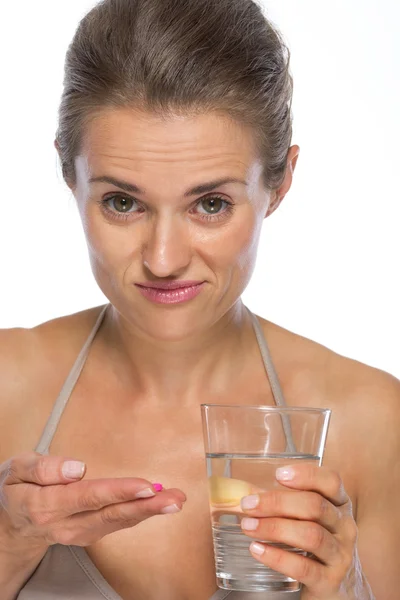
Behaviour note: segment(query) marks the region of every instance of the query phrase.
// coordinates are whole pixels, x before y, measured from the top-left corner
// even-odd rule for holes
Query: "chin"
[[[189,305],[191,303],[182,303],[181,305],[167,306],[149,306],[141,310],[132,306],[131,313],[132,324],[152,339],[159,341],[179,342],[200,334],[212,326],[214,319],[212,319],[212,312],[204,310],[204,307]]]

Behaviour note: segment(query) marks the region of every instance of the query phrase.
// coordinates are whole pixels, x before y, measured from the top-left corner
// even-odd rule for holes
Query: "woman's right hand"
[[[45,552],[50,545],[56,544],[86,546],[94,543],[106,535],[118,530],[131,527],[152,516],[166,512],[178,512],[186,500],[184,493],[177,489],[164,490],[156,493],[150,481],[139,478],[118,478],[82,480],[86,469],[84,465],[82,471],[72,478],[66,477],[63,471],[63,466],[69,460],[61,457],[45,456],[35,452],[26,452],[13,457],[0,466],[0,540],[15,547],[17,551]]]

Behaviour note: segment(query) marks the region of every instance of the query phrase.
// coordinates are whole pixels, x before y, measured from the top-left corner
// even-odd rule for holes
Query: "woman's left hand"
[[[352,505],[338,473],[327,468],[305,463],[277,470],[277,480],[292,490],[276,489],[243,498],[240,505],[248,517],[241,520],[242,529],[245,534],[258,540],[285,544],[312,553],[312,557],[307,557],[275,547],[267,543],[253,542],[250,547],[252,555],[263,564],[302,583],[302,600],[374,600],[370,588],[363,575],[357,552],[357,540],[358,530],[352,514]],[[251,501],[255,502],[259,503],[251,509]]]

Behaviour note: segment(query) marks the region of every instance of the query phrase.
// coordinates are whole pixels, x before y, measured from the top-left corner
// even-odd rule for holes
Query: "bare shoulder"
[[[26,440],[27,449],[30,449],[32,440],[37,441],[37,433],[44,424],[53,403],[67,374],[86,339],[98,316],[102,307],[96,307],[73,314],[53,319],[30,329],[20,328],[0,329],[0,434],[2,438],[0,462],[20,449],[21,439]]]
[[[281,372],[283,383],[296,402],[297,398],[308,393],[314,402],[332,404],[326,408],[333,407],[345,412],[350,416],[351,412],[357,413],[361,420],[375,418],[378,412],[383,416],[400,412],[400,381],[391,374],[358,361],[341,355],[323,345],[267,321],[262,321],[263,326],[277,370]]]
[[[4,329],[0,330],[0,384],[10,386],[9,389],[22,384],[26,380],[32,381],[32,377],[43,377],[45,373],[49,378],[54,370],[54,366],[71,356],[72,352],[82,345],[101,310],[102,307],[96,307],[73,314],[53,319],[30,329],[20,328]],[[3,406],[6,399],[2,397]]]
[[[337,413],[336,417],[337,423],[342,432],[342,438],[346,436],[346,446],[357,461],[359,467],[354,469],[355,475],[359,478],[360,488],[364,488],[373,481],[385,484],[383,477],[387,476],[381,464],[390,465],[394,455],[399,456],[400,452],[400,381],[392,375],[384,371],[338,355],[333,355],[328,375],[330,394],[330,400],[334,409]]]
[[[265,321],[263,325],[287,400],[290,405],[324,407],[332,410],[324,462],[335,467],[356,487],[362,513],[367,498],[373,498],[375,493],[391,487],[390,470],[400,453],[400,381],[389,373],[341,355],[322,345]],[[397,475],[400,486],[400,468]]]

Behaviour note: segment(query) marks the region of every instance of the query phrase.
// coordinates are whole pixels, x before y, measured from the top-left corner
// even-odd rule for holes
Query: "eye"
[[[218,214],[222,212],[230,204],[223,199],[219,197],[214,196],[214,197],[205,198],[200,201],[197,206],[197,209],[205,209],[203,210],[198,210],[199,214],[205,214],[209,215]]]
[[[128,196],[116,195],[108,198],[104,200],[104,201],[110,209],[118,213],[128,213],[137,212],[138,208],[138,205],[136,201]]]

